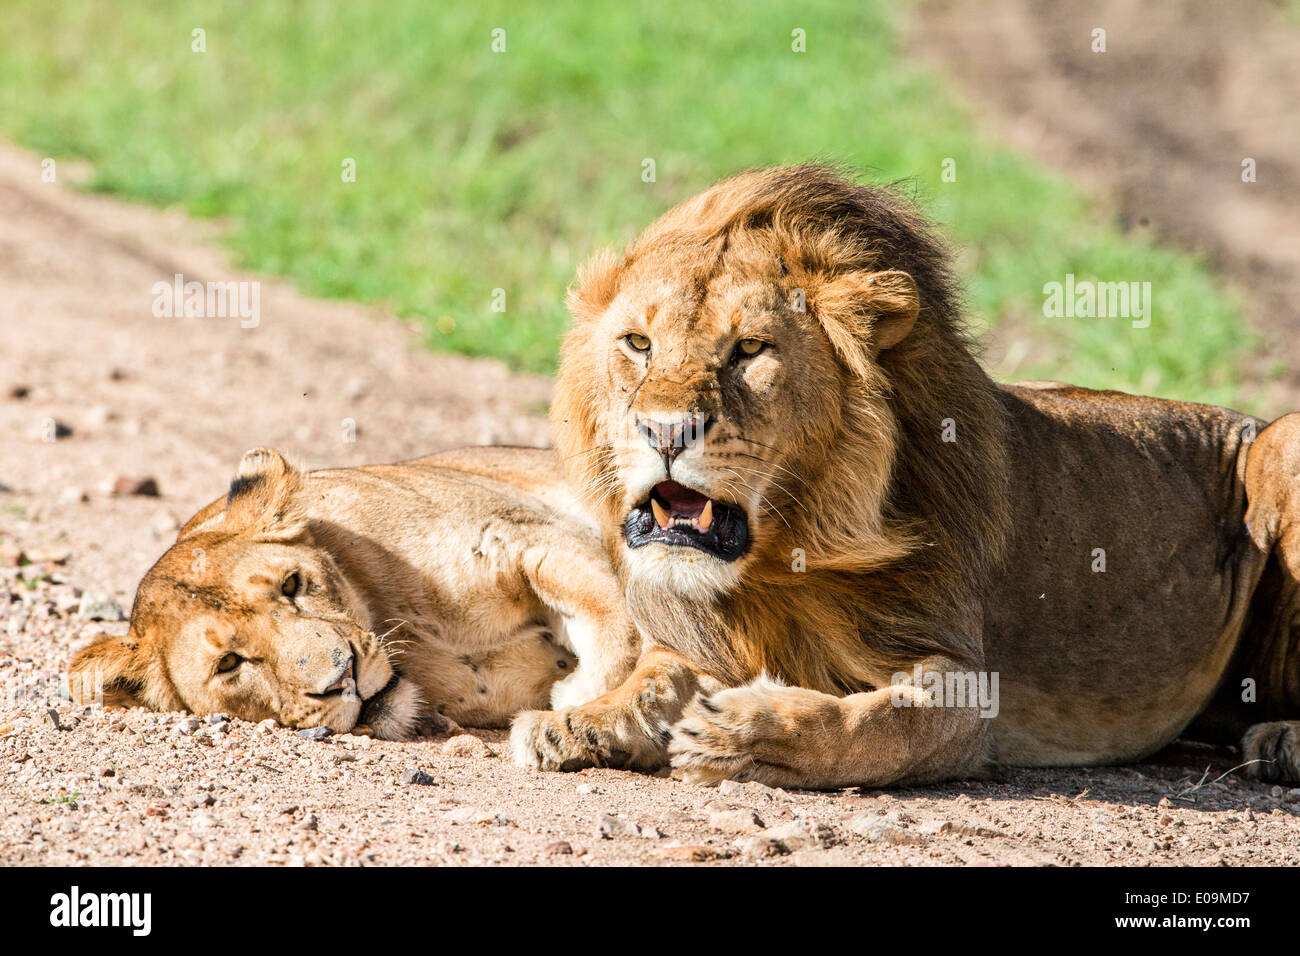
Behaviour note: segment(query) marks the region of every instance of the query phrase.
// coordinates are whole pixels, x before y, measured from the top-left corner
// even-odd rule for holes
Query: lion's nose
[[[714,424],[714,417],[706,413],[695,413],[665,420],[637,415],[636,422],[638,430],[649,444],[664,460],[666,468],[670,470],[673,462],[683,451],[697,444]]]

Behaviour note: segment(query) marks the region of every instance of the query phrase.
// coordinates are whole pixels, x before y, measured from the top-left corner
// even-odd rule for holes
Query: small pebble
[[[450,756],[463,757],[485,757],[492,756],[493,752],[483,740],[471,734],[459,734],[448,739],[442,746],[443,753]]]
[[[609,839],[620,836],[640,837],[640,827],[633,821],[624,817],[606,813],[598,814],[596,822],[596,835],[602,839]]]
[[[126,620],[126,616],[120,605],[113,599],[86,591],[82,596],[77,612],[79,616],[92,620],[107,621],[113,622]]]
[[[753,833],[763,829],[763,821],[751,810],[739,808],[735,809],[713,810],[708,817],[708,825],[713,829],[728,833]]]
[[[724,858],[724,854],[714,848],[701,845],[686,845],[684,846],[666,847],[654,850],[655,855],[668,860],[691,862],[708,862]]]
[[[125,476],[120,476],[115,479],[112,488],[112,494],[119,496],[137,496],[158,497],[160,492],[157,480],[150,476],[137,477]]]
[[[764,831],[763,836],[780,842],[789,852],[796,852],[812,849],[823,849],[838,842],[834,832],[829,826],[813,822],[794,822],[770,828]]]
[[[733,780],[722,780],[719,785],[719,791],[723,796],[740,795],[762,796],[770,797],[774,789],[756,781],[740,782]]]
[[[201,726],[201,720],[197,717],[191,716],[183,719],[173,726],[173,732],[187,736],[193,735]]]

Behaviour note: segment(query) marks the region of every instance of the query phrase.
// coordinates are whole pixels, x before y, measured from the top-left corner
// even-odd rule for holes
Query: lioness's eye
[[[217,667],[218,673],[227,673],[232,671],[240,665],[243,659],[237,654],[232,652],[224,655],[219,661]]]
[[[281,591],[284,596],[291,598],[295,596],[301,588],[302,582],[300,573],[295,571],[287,576],[283,581],[281,587]]]
[[[735,353],[735,357],[752,357],[763,351],[766,347],[766,343],[761,340],[753,338],[741,339],[737,346]]]
[[[624,337],[624,341],[635,351],[640,352],[645,352],[649,350],[651,343],[647,336],[637,333],[630,333]]]

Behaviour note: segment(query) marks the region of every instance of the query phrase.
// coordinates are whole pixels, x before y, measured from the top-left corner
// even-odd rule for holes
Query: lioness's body
[[[73,671],[90,677],[97,669],[112,702],[230,714],[254,721],[270,717],[292,726],[325,725],[342,732],[360,725],[382,737],[402,738],[441,715],[463,725],[504,726],[520,709],[592,699],[625,677],[635,656],[636,639],[594,529],[574,516],[552,453],[533,449],[468,449],[394,465],[297,472],[276,453],[261,450],[247,454],[229,494],[199,511],[139,586],[129,635],[93,644],[74,660]],[[238,667],[222,672],[219,662],[239,657]],[[81,680],[82,693],[94,692],[94,681]],[[299,575],[291,596],[282,584]]]

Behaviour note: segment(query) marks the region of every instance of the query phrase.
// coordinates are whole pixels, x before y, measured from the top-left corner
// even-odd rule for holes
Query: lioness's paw
[[[1247,775],[1265,782],[1278,783],[1300,784],[1300,721],[1278,721],[1254,725],[1247,730],[1242,741],[1243,762],[1248,765],[1244,768]]]
[[[521,765],[554,771],[574,771],[589,767],[612,767],[632,769],[653,769],[665,763],[666,727],[656,740],[647,735],[632,715],[617,707],[599,707],[590,705],[554,711],[526,711],[519,714],[512,723],[510,743],[515,762]]]
[[[749,685],[695,698],[672,729],[668,748],[672,766],[682,771],[687,782],[710,784],[727,779],[761,782],[771,786],[816,787],[819,776],[815,769],[833,744],[841,713],[838,699],[819,692],[785,686],[762,677]]]

